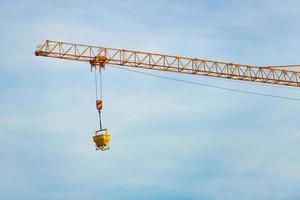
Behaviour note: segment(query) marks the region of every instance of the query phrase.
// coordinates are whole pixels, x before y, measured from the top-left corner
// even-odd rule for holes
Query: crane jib
[[[71,43],[56,41],[46,40],[43,44],[38,46],[35,52],[35,56],[40,56],[57,58],[71,60],[89,62],[92,67],[99,67],[103,68],[106,64],[119,65],[126,67],[131,67],[163,71],[173,72],[196,75],[207,76],[237,80],[248,81],[289,86],[300,87],[300,71],[290,70],[291,67],[295,68],[300,66],[300,65],[265,66],[261,66],[247,65],[228,62],[223,62],[219,61],[170,55],[139,51],[103,47]]]
[[[265,66],[257,66],[240,64],[228,62],[224,62],[179,56],[170,55],[139,51],[94,46],[56,41],[46,40],[43,44],[38,46],[35,52],[35,56],[40,56],[56,58],[79,61],[87,62],[91,65],[91,70],[95,70],[96,107],[98,111],[99,119],[99,130],[95,130],[95,135],[92,137],[97,150],[108,150],[111,137],[107,129],[102,127],[101,113],[103,108],[102,87],[102,78],[101,71],[107,64],[138,68],[187,74],[223,78],[235,80],[248,81],[296,87],[300,87],[300,71],[290,70],[292,68],[300,67],[299,65]],[[262,94],[221,87],[205,85],[206,86],[229,90],[242,92],[250,94],[262,95]],[[267,96],[286,99],[299,100],[299,99],[263,94]],[[133,71],[132,69],[126,69]]]

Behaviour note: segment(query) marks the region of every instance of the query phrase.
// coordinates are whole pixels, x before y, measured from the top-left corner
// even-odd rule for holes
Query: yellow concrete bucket
[[[108,129],[102,129],[97,131],[96,132],[94,137],[93,135],[93,141],[95,142],[96,150],[102,150],[102,151],[110,149],[109,148],[109,146],[110,136],[107,130]]]

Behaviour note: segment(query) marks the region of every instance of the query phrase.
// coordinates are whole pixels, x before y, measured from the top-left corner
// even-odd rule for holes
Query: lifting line
[[[99,66],[99,95],[100,95],[98,98],[98,91],[97,74],[97,68],[95,68],[95,82],[96,98],[96,105],[98,110],[99,118],[99,126],[101,131],[102,127],[101,113],[102,105],[102,76],[101,69]],[[98,103],[101,104],[101,109],[99,106],[98,108]]]

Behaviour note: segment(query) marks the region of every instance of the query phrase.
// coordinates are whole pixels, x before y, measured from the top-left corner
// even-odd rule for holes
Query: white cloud
[[[298,187],[299,161],[297,139],[293,134],[298,132],[298,103],[210,89],[136,75],[107,67],[104,76],[104,124],[112,132],[112,149],[107,152],[95,152],[90,136],[97,127],[97,115],[94,104],[93,74],[89,73],[89,64],[36,57],[32,56],[35,46],[45,39],[53,39],[123,48],[147,50],[157,52],[258,64],[297,63],[298,50],[296,44],[299,24],[296,19],[298,15],[296,2],[260,1],[239,2],[239,1],[183,2],[156,1],[152,3],[130,1],[96,2],[74,4],[69,1],[43,4],[33,1],[24,3],[2,3],[1,44],[6,47],[2,49],[0,85],[1,97],[0,131],[1,171],[0,189],[3,199],[18,199],[25,190],[29,190],[25,199],[37,199],[46,194],[50,198],[65,198],[95,197],[105,192],[120,191],[119,194],[105,194],[108,199],[133,197],[138,190],[155,198],[172,193],[189,198],[226,199],[290,199],[299,197]],[[220,80],[163,73],[165,75],[209,84],[297,97],[299,91],[252,84],[243,84],[237,81]]]

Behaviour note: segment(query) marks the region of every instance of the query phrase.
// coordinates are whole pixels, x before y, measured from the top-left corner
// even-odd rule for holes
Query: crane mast
[[[300,71],[290,70],[286,68],[291,67],[300,67],[300,65],[265,66],[257,66],[210,60],[189,57],[177,56],[132,50],[112,48],[64,42],[58,41],[46,40],[43,44],[38,46],[35,52],[35,56],[40,56],[87,62],[90,63],[92,68],[104,68],[106,64],[117,65],[128,67],[140,68],[154,70],[180,73],[229,79],[264,83],[300,87]]]

